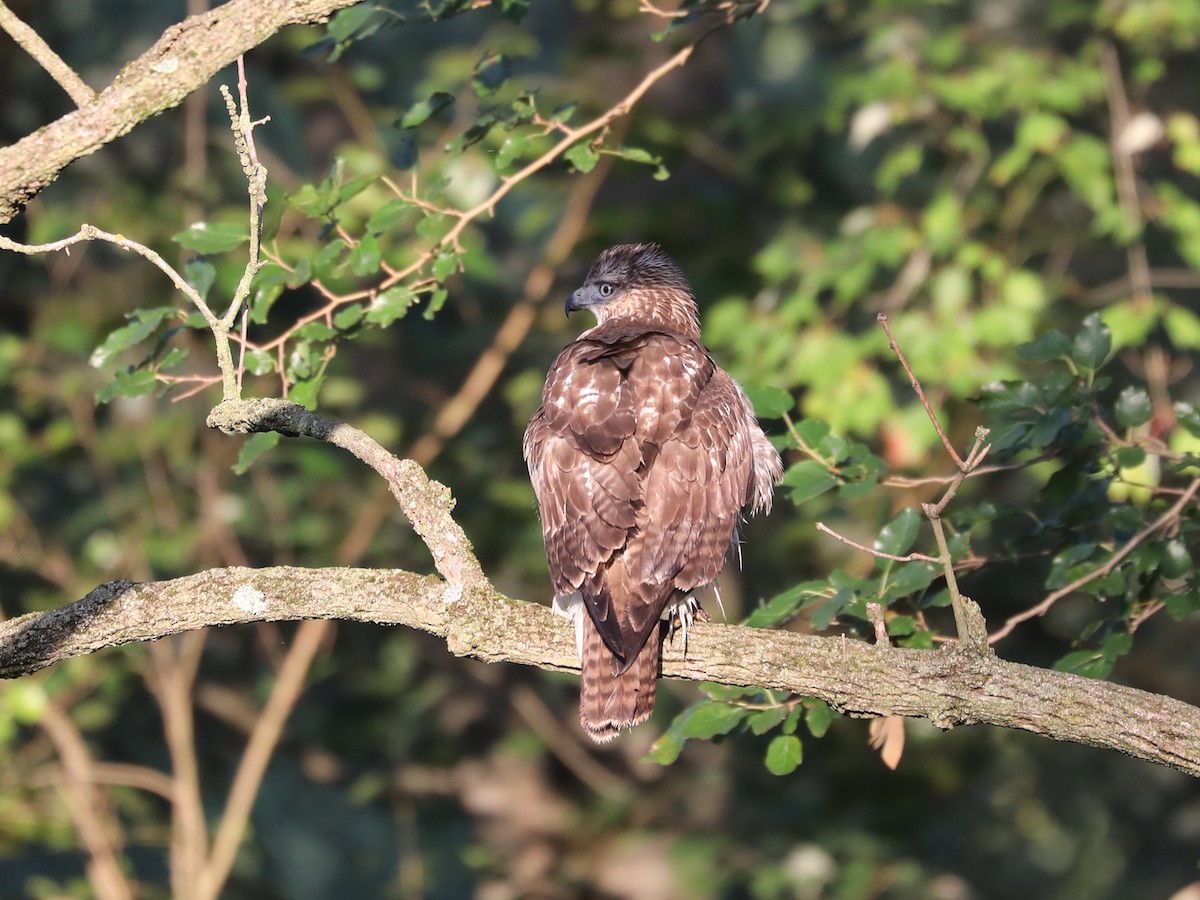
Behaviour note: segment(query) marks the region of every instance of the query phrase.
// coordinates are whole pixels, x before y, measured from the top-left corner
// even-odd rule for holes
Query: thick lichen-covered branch
[[[228,433],[260,433],[275,432],[288,437],[307,437],[328,442],[347,450],[382,476],[402,511],[431,552],[438,570],[446,580],[447,601],[458,600],[471,590],[483,588],[488,584],[467,537],[451,516],[454,500],[446,487],[429,478],[415,461],[398,459],[365,433],[341,422],[312,413],[300,405],[283,400],[265,398],[223,402],[213,409],[208,418],[208,425]]]
[[[1174,699],[1119,685],[946,648],[936,651],[893,649],[881,654],[869,643],[728,625],[698,624],[690,629],[687,658],[678,645],[667,644],[663,658],[664,676],[770,688],[821,698],[847,715],[925,717],[940,727],[981,723],[1024,730],[1059,740],[1112,749],[1200,777],[1200,709]],[[473,592],[467,602],[446,603],[446,583],[436,576],[389,570],[284,568],[216,569],[169,581],[141,584],[122,582],[106,585],[62,609],[29,614],[0,624],[0,677],[16,678],[69,658],[123,643],[151,640],[205,626],[312,618],[341,619],[410,626],[442,637],[455,655],[569,671],[578,670],[572,627],[539,604],[509,598],[490,588]]]
[[[139,123],[179,104],[188,94],[207,83],[216,73],[287,25],[315,22],[359,0],[233,0],[203,14],[197,15],[167,29],[151,48],[124,67],[110,85],[88,103],[11,145],[0,149],[0,223],[10,220],[28,199],[53,182],[68,164],[132,130]]]

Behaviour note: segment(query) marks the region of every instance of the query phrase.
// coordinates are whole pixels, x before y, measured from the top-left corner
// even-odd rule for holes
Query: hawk
[[[781,459],[758,425],[752,408],[741,388],[714,360],[701,342],[697,304],[682,270],[654,243],[613,246],[599,256],[583,284],[566,301],[566,311],[590,310],[599,323],[564,348],[549,370],[540,406],[525,432],[523,450],[539,506],[556,610],[574,619],[582,666],[580,722],[593,741],[605,742],[648,717],[653,709],[664,618],[688,625],[699,606],[694,592],[716,580],[736,539],[742,510],[769,511]]]

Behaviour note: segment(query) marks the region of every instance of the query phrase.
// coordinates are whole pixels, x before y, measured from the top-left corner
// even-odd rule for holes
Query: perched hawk
[[[523,447],[540,510],[556,609],[575,619],[582,665],[580,721],[590,738],[601,743],[647,718],[653,709],[661,646],[660,621],[677,615],[686,626],[698,606],[692,594],[716,579],[735,540],[742,509],[768,510],[781,469],[780,457],[758,426],[750,403],[734,380],[717,365],[701,342],[696,302],[681,269],[655,243],[614,246],[600,254],[583,285],[568,298],[565,311],[590,310],[599,323],[561,351],[548,373],[541,404],[525,432]]]

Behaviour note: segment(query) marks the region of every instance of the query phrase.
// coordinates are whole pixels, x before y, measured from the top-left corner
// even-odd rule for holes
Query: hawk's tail
[[[583,728],[595,742],[604,743],[614,739],[622,728],[634,726],[648,718],[654,706],[661,643],[656,629],[627,669],[619,675],[613,675],[615,656],[604,642],[587,612],[582,613],[583,636],[580,721]]]

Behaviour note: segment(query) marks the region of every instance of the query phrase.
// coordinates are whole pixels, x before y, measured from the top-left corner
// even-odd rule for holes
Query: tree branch
[[[30,54],[75,102],[76,106],[81,107],[93,101],[96,95],[71,67],[64,62],[34,30],[21,20],[0,0],[0,28],[7,32],[12,39]]]
[[[207,424],[227,433],[257,433],[274,432],[291,437],[303,436],[325,441],[347,450],[378,473],[385,481],[403,512],[433,555],[435,564],[447,582],[445,601],[458,601],[468,590],[490,587],[466,535],[450,515],[455,501],[446,487],[428,477],[415,461],[398,459],[365,433],[346,424],[312,413],[299,404],[277,399],[224,401],[210,412]]]
[[[286,25],[315,22],[359,0],[234,0],[169,28],[149,50],[125,66],[111,84],[92,101],[0,151],[0,223],[9,221],[28,200],[54,181],[65,166],[127,133],[144,120],[173,107],[243,53],[264,42]]]
[[[925,717],[943,729],[962,724],[988,724],[1024,730],[1057,740],[1108,748],[1200,777],[1200,709],[1174,699],[1111,683],[945,648],[933,651],[894,648],[883,654],[867,643],[737,626],[696,623],[689,631],[689,657],[668,642],[663,651],[664,676],[758,686],[821,698],[847,715]],[[341,619],[408,626],[442,636],[453,654],[571,672],[579,669],[572,627],[544,606],[507,597],[492,588],[475,592],[470,602],[446,603],[446,583],[435,576],[396,570],[278,568],[218,568],[170,581],[141,584],[114,582],[61,609],[29,614],[0,624],[0,677],[19,677],[71,657],[134,641],[146,641],[201,627],[276,620]]]

